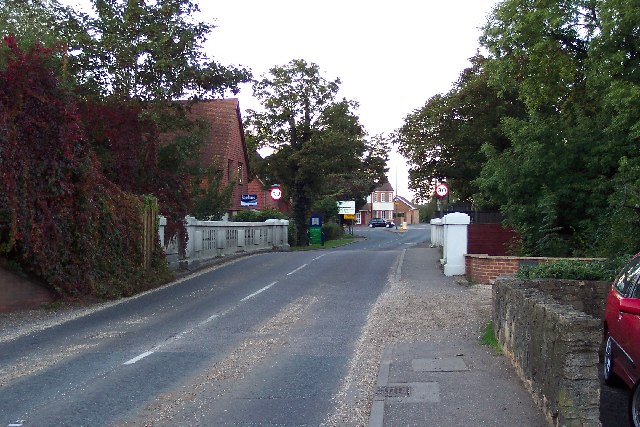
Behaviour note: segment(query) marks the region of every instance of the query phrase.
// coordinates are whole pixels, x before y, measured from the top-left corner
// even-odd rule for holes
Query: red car
[[[624,268],[613,283],[606,302],[605,313],[603,324],[603,376],[605,383],[610,385],[621,379],[632,392],[629,404],[629,414],[634,427],[640,427],[640,280],[640,254],[636,254]]]

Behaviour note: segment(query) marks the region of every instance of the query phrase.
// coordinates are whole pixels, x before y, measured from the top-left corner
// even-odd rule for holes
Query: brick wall
[[[26,309],[35,308],[54,301],[55,297],[53,293],[47,289],[6,270],[0,268],[0,312],[8,312]]]
[[[526,281],[509,278],[498,278],[493,287],[494,313],[493,320],[497,338],[505,354],[511,361],[520,377],[537,404],[548,418],[550,425],[559,426],[601,426],[599,405],[598,350],[601,338],[601,320],[599,316],[592,316],[574,307],[601,307],[610,284],[606,282],[597,282],[540,280]]]
[[[492,256],[485,254],[465,254],[465,277],[471,282],[485,284],[493,283],[498,276],[514,274],[518,271],[520,265],[535,265],[541,263],[562,260],[568,258],[540,257],[526,257],[504,256]],[[569,258],[575,260],[579,260],[587,262],[601,259],[599,258]]]
[[[517,257],[501,256],[495,256],[471,254],[465,254],[465,275],[470,282],[487,284],[493,282],[499,275],[512,274],[518,271],[519,265],[519,260]]]

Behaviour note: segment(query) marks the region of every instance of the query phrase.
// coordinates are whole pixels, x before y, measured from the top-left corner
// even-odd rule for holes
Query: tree
[[[401,153],[408,159],[410,167],[409,172],[410,186],[421,200],[427,200],[432,196],[434,182],[447,181],[459,201],[473,202],[478,190],[475,180],[480,175],[480,171],[486,159],[480,152],[482,145],[488,144],[501,152],[509,143],[499,124],[504,117],[516,117],[522,115],[522,107],[512,96],[500,95],[497,90],[490,86],[485,68],[485,58],[476,54],[471,60],[472,66],[463,71],[451,90],[447,94],[434,96],[428,100],[424,107],[408,115],[405,119],[404,125],[396,132],[394,139]]]
[[[254,96],[263,103],[264,112],[250,111],[247,121],[250,138],[258,146],[271,146],[276,152],[267,158],[269,175],[281,184],[292,199],[293,216],[297,229],[297,244],[305,245],[308,241],[307,232],[308,228],[307,219],[314,200],[323,195],[343,196],[349,193],[345,190],[340,190],[338,184],[331,190],[327,185],[331,178],[344,183],[350,174],[361,179],[370,177],[374,180],[385,173],[379,169],[387,157],[381,158],[378,150],[379,144],[365,142],[365,133],[352,111],[356,104],[345,100],[337,101],[336,98],[340,83],[339,79],[330,81],[321,76],[318,65],[300,60],[294,60],[287,64],[271,68],[270,73],[254,83]]]
[[[3,190],[0,194],[0,253],[43,281],[59,294],[75,297],[89,294],[101,297],[117,297],[134,293],[159,284],[166,272],[166,263],[159,244],[155,244],[149,259],[143,251],[142,215],[144,204],[140,198],[123,191],[103,176],[94,153],[84,137],[73,94],[57,79],[51,65],[51,50],[36,46],[23,52],[12,37],[6,37],[4,43],[7,49],[0,49],[4,67],[0,67],[0,155],[0,174]],[[145,258],[151,261],[149,271],[144,264]]]
[[[523,236],[523,248],[527,253],[549,255],[583,254],[598,255],[605,251],[613,255],[611,241],[629,242],[617,227],[612,227],[610,217],[601,215],[605,211],[613,211],[628,219],[634,210],[623,202],[629,198],[619,193],[625,186],[615,186],[617,182],[633,182],[634,164],[637,160],[638,114],[634,106],[640,92],[637,88],[638,42],[634,34],[638,25],[638,4],[614,0],[570,0],[559,2],[533,2],[521,0],[507,0],[496,8],[484,30],[483,43],[491,54],[487,66],[491,83],[500,90],[513,90],[526,106],[527,117],[503,120],[503,129],[511,144],[502,152],[486,148],[488,160],[478,181],[484,196],[500,206],[508,221]],[[614,251],[627,251],[630,246],[620,244]],[[638,221],[626,221],[634,229]]]

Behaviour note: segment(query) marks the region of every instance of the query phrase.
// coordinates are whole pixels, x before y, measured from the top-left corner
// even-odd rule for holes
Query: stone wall
[[[599,405],[598,350],[601,338],[601,312],[610,283],[606,282],[535,280],[527,281],[502,277],[497,279],[493,287],[494,313],[493,320],[497,338],[505,354],[512,362],[528,390],[553,426],[601,426],[599,419]],[[586,313],[583,309],[592,312],[596,317]]]

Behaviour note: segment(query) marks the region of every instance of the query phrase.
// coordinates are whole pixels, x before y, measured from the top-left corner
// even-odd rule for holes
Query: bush
[[[89,295],[108,298],[130,295],[157,285],[168,278],[169,273],[156,233],[148,270],[144,265],[145,259],[142,236],[144,203],[138,196],[123,191],[102,174],[101,165],[84,137],[73,96],[62,87],[48,65],[50,51],[36,47],[25,53],[18,49],[14,39],[5,38],[6,49],[0,53],[6,56],[0,62],[7,65],[0,72],[0,141],[1,156],[0,173],[3,190],[0,196],[0,252],[8,261],[18,263],[25,272],[41,279],[59,294],[74,297]]]
[[[527,265],[520,267],[516,277],[526,279],[535,279],[548,278],[563,279],[612,281],[615,277],[617,273],[624,265],[628,257],[624,257],[611,260],[595,261],[565,260],[543,263],[536,265]]]
[[[325,241],[332,240],[339,238],[344,235],[344,229],[339,224],[333,223],[324,223],[322,226],[322,231],[325,236]]]
[[[231,218],[232,221],[237,222],[263,222],[269,219],[288,219],[287,215],[284,214],[277,210],[273,209],[266,209],[261,211],[257,210],[251,210],[243,211],[239,212]]]

